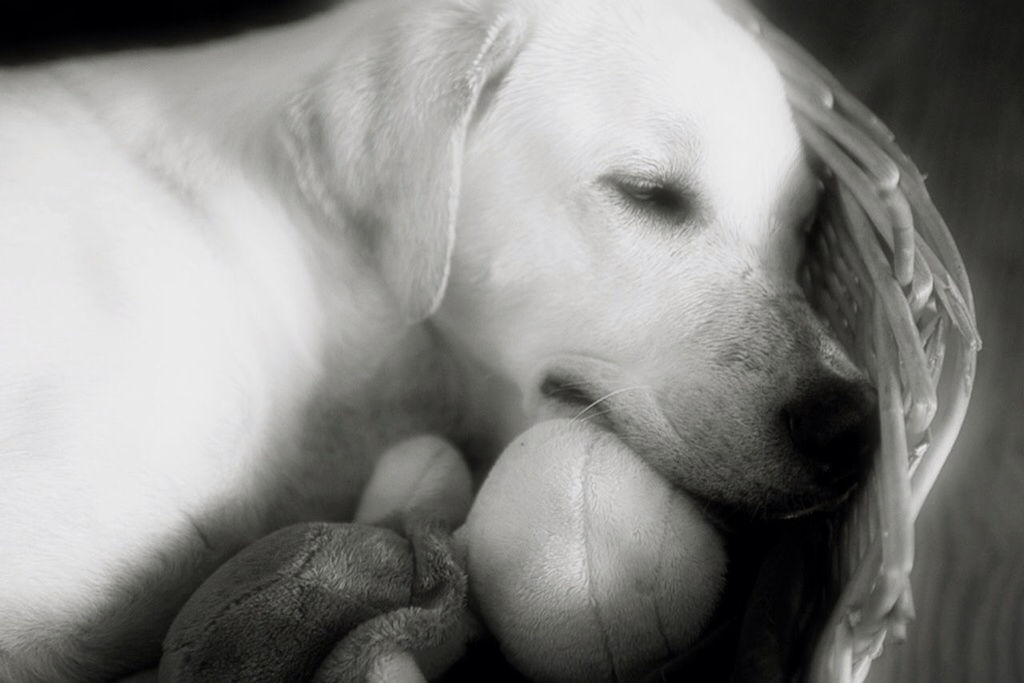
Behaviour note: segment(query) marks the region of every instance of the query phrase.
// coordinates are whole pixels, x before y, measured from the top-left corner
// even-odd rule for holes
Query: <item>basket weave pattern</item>
[[[970,287],[961,257],[945,224],[926,191],[921,173],[894,142],[894,135],[813,58],[741,0],[725,6],[765,47],[782,75],[797,126],[818,168],[825,189],[822,210],[810,232],[801,278],[809,297],[878,390],[881,443],[867,484],[849,506],[841,526],[832,569],[836,599],[805,673],[811,681],[863,681],[888,637],[902,640],[913,614],[909,575],[913,562],[913,523],[949,452],[962,423],[973,384],[976,353],[980,348]]]

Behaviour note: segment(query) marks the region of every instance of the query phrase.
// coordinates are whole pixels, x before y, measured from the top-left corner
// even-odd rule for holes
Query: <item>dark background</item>
[[[816,55],[885,120],[929,179],[929,189],[958,241],[974,285],[979,324],[984,341],[973,402],[962,435],[920,518],[914,585],[918,617],[906,644],[890,647],[872,669],[872,681],[1024,681],[1024,213],[1024,2],[1017,0],[761,0],[761,7]],[[316,10],[325,0],[189,0],[133,4],[96,0],[89,2],[25,2],[0,11],[0,61],[16,62],[93,50],[201,39],[280,21]]]

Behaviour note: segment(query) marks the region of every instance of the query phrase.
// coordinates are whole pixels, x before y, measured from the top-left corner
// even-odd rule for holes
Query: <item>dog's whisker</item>
[[[583,423],[595,421],[603,416],[610,414],[612,412],[610,409],[594,413],[591,413],[584,417],[580,418],[573,418],[573,422],[579,423]]]
[[[651,386],[646,385],[636,385],[624,387],[607,393],[591,403],[581,410],[572,420],[578,420],[583,417],[586,413],[605,401],[615,396],[629,391],[644,390],[648,390]]]

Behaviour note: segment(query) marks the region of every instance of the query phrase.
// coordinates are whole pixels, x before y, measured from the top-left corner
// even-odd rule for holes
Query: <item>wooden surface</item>
[[[918,616],[904,645],[890,645],[872,668],[870,681],[1024,681],[1024,3],[1019,0],[865,0],[764,0],[763,8],[820,58],[885,120],[928,178],[928,187],[958,242],[972,280],[984,348],[980,356],[974,397],[962,434],[918,522],[914,590]]]

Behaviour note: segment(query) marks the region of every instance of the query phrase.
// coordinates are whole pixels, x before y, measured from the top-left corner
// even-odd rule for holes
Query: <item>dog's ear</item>
[[[292,169],[305,201],[335,229],[353,229],[411,323],[435,312],[446,288],[454,242],[464,142],[483,92],[506,72],[523,41],[526,23],[521,14],[495,10],[487,0],[445,0],[441,2],[414,3],[342,48],[339,58],[289,106],[285,133]]]

